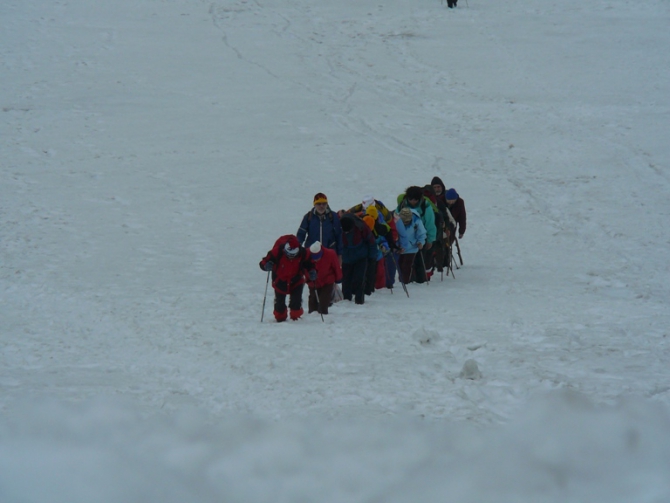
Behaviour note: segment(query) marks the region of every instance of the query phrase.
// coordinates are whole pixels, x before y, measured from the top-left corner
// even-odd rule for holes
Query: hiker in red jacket
[[[335,284],[341,282],[342,278],[342,271],[338,255],[333,249],[322,247],[320,242],[316,241],[309,248],[311,258],[315,265],[317,273],[317,279],[308,283],[309,290],[308,307],[308,313],[318,311],[322,314],[328,314],[328,307],[330,306]]]
[[[274,315],[278,323],[287,320],[286,296],[289,295],[290,319],[295,320],[300,318],[304,312],[302,308],[302,297],[306,274],[313,283],[317,278],[317,272],[314,263],[311,259],[307,250],[300,245],[296,236],[292,235],[286,235],[280,237],[269,252],[259,263],[261,269],[265,271],[272,271],[272,285],[275,291],[274,308]]]

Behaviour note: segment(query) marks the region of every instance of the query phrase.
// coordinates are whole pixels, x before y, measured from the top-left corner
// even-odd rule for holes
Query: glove
[[[309,280],[313,282],[316,281],[317,277],[317,271],[315,270],[310,270],[308,274]]]
[[[461,234],[463,233],[459,234],[459,239],[462,239],[463,238],[463,234]]]
[[[271,271],[274,265],[275,264],[271,261],[268,261],[264,266],[264,270],[268,272]]]

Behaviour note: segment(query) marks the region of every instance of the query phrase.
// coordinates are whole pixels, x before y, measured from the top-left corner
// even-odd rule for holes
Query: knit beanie
[[[322,193],[318,193],[314,196],[314,200],[313,204],[315,205],[321,203],[328,203],[328,201],[326,195]]]
[[[445,198],[448,200],[455,200],[459,198],[459,196],[457,192],[454,188],[450,188],[446,193]]]
[[[295,236],[291,236],[287,242],[285,243],[284,248],[285,253],[288,258],[293,258],[297,256],[300,249],[300,244]]]
[[[323,250],[320,242],[316,241],[311,245],[309,249],[311,253],[311,256],[313,260],[319,260],[322,256],[323,254]]]
[[[362,200],[362,207],[365,211],[369,206],[374,205],[375,201],[373,196],[371,195],[365,195]]]
[[[366,214],[373,218],[376,221],[378,219],[379,215],[378,209],[373,205],[369,206],[368,206],[366,210]]]
[[[399,215],[401,220],[405,223],[411,222],[411,221],[413,217],[413,213],[410,208],[405,207],[400,210]]]
[[[375,221],[371,216],[367,215],[363,217],[363,220],[370,229],[370,230],[374,230]]]

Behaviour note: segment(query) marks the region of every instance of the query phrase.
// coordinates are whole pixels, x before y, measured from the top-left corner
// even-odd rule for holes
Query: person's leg
[[[374,292],[375,288],[376,268],[376,261],[373,259],[368,259],[367,261],[365,278],[364,283],[364,291],[365,295],[370,295]]]
[[[354,295],[355,304],[364,304],[364,289],[367,270],[368,259],[362,259],[353,264],[354,268],[352,280],[352,291]]]
[[[275,290],[274,307],[274,313],[275,319],[279,322],[286,321],[287,317],[286,295]]]
[[[384,258],[382,258],[376,262],[376,270],[375,289],[382,289],[386,287],[386,282],[385,278],[386,274],[385,262]]]
[[[291,291],[290,296],[289,306],[290,310],[290,318],[293,320],[297,320],[303,315],[304,311],[302,308],[302,301],[304,284],[302,284],[297,286]]]
[[[317,311],[318,306],[317,301],[317,292],[314,288],[310,287],[309,289],[308,302],[308,313],[313,313],[311,312]]]
[[[342,289],[343,299],[351,301],[353,293],[352,283],[353,279],[354,265],[352,264],[342,264],[343,279],[341,283]]]
[[[321,314],[328,314],[328,310],[329,306],[331,300],[334,287],[333,283],[326,285],[317,290],[321,312]]]
[[[443,239],[438,239],[434,244],[434,265],[439,273],[443,271],[445,256],[445,248]]]
[[[393,253],[395,252],[391,252],[385,257],[386,275],[386,287],[390,289],[394,287],[395,280],[397,269],[396,264],[400,255]]]
[[[407,253],[399,255],[399,265],[398,263],[400,281],[407,284],[411,281],[411,277],[415,253]]]
[[[418,283],[422,283],[426,282],[426,276],[425,272],[426,272],[424,265],[423,250],[420,250],[415,254],[413,268],[414,280]]]

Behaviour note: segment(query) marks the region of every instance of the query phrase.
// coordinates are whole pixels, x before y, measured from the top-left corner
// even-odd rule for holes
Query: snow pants
[[[407,284],[410,282],[414,267],[415,256],[419,254],[416,253],[407,253],[399,255],[398,268],[398,273],[401,283]]]
[[[420,250],[414,255],[414,259],[412,276],[412,280],[418,283],[423,283],[427,281],[426,271],[429,267],[426,260],[429,253],[431,257],[430,261],[432,265],[432,246],[430,250]]]
[[[294,287],[289,296],[289,307],[291,311],[299,311],[302,307],[302,300],[304,284]],[[284,314],[287,308],[286,303],[286,299],[287,295],[276,290],[275,289],[274,308],[275,312]]]
[[[365,258],[352,263],[343,263],[342,266],[343,277],[342,282],[342,288],[343,298],[346,300],[350,300],[354,299],[357,304],[364,304],[364,293],[366,273],[367,269],[368,259]]]
[[[385,270],[386,288],[392,289],[394,286],[397,269],[396,265],[398,260],[399,256],[396,252],[391,252],[386,255],[384,259],[385,263]]]
[[[375,291],[375,287],[377,270],[377,261],[373,259],[368,259],[366,268],[365,281],[364,291],[365,295],[371,295]]]
[[[321,314],[328,314],[328,309],[331,303],[334,286],[334,282],[318,288],[309,287],[308,308],[308,314],[319,310]]]

